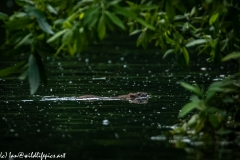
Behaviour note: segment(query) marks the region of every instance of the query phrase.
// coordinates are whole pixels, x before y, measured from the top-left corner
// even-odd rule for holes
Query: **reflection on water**
[[[188,159],[187,154],[182,150],[174,148],[165,144],[163,133],[178,122],[177,116],[179,110],[184,103],[188,102],[191,93],[185,91],[179,86],[179,81],[196,82],[202,87],[207,87],[209,83],[218,78],[222,78],[230,74],[227,67],[223,68],[219,70],[207,64],[202,60],[197,60],[188,68],[183,68],[175,66],[170,58],[162,62],[162,56],[157,50],[127,49],[123,47],[112,48],[107,50],[100,47],[102,46],[95,46],[94,50],[89,49],[89,53],[85,53],[74,58],[54,59],[49,58],[47,61],[47,66],[49,78],[48,87],[41,86],[36,95],[30,97],[28,84],[26,81],[20,82],[15,76],[0,80],[0,89],[2,94],[0,96],[0,119],[1,129],[0,127],[1,141],[0,146],[3,151],[10,152],[41,152],[61,154],[66,153],[66,159],[114,159]],[[148,103],[140,104],[119,100],[111,100],[83,101],[76,98],[81,95],[96,95],[110,97],[136,92],[146,92],[150,94],[152,98],[146,99]]]
[[[147,93],[139,92],[135,93],[130,93],[125,95],[121,95],[117,96],[107,97],[92,95],[84,95],[76,97],[60,97],[62,98],[51,96],[45,96],[39,101],[82,101],[86,102],[103,101],[128,101],[129,103],[142,104],[146,104],[148,102],[148,98],[150,97]],[[25,99],[24,101],[26,101]]]

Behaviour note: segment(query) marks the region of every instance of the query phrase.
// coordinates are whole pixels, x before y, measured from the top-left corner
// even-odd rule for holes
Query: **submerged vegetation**
[[[0,70],[0,77],[22,71],[22,75],[18,78],[24,79],[28,76],[31,94],[36,92],[41,81],[46,82],[46,76],[42,59],[47,56],[69,55],[73,56],[82,51],[90,44],[94,41],[99,41],[104,39],[109,32],[127,32],[130,36],[134,35],[138,37],[136,40],[136,45],[145,48],[150,44],[155,44],[163,53],[163,59],[170,54],[175,55],[175,63],[181,65],[189,65],[191,58],[189,53],[193,51],[198,55],[190,55],[195,56],[205,54],[209,56],[208,61],[214,63],[224,63],[224,61],[232,61],[239,64],[240,56],[240,29],[240,22],[239,18],[240,14],[239,2],[235,0],[191,0],[187,1],[179,0],[162,0],[158,1],[152,0],[130,1],[120,0],[50,0],[46,1],[40,0],[14,0],[21,8],[11,16],[4,13],[0,13],[0,19],[3,21],[6,32],[6,38],[5,42],[1,47],[2,52],[1,59],[14,57],[23,53],[29,55],[28,60],[19,63],[14,66]],[[205,92],[195,84],[191,85],[181,81],[182,86],[196,95],[191,97],[191,102],[185,105],[179,113],[179,118],[183,118],[188,114],[194,110],[199,110],[189,118],[182,120],[182,124],[178,127],[170,132],[173,135],[186,135],[193,140],[208,142],[224,140],[230,141],[239,138],[240,116],[240,111],[239,72],[218,82],[213,82]]]

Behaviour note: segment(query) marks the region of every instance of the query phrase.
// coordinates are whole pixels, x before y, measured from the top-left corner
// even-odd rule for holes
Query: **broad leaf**
[[[174,49],[170,49],[166,51],[163,56],[163,59],[168,55],[174,52]]]
[[[146,27],[152,30],[155,30],[155,27],[143,20],[139,18],[135,19],[141,24]]]
[[[30,38],[32,35],[31,33],[30,33],[26,35],[18,44],[14,46],[14,50],[15,49],[25,44],[28,44],[28,42]]]
[[[211,17],[209,21],[210,26],[211,25],[216,21],[219,16],[219,13],[217,12],[215,13],[211,16]]]
[[[175,10],[173,5],[172,0],[166,0],[165,4],[166,2],[165,8],[167,15],[170,21],[172,21],[174,18],[175,14]]]
[[[5,24],[5,27],[9,30],[21,30],[25,28],[27,28],[25,27],[31,23],[33,22],[29,19],[24,17],[25,18],[16,18],[12,19]]]
[[[113,5],[117,5],[118,3],[122,1],[123,0],[115,0],[108,2],[109,7],[110,6]]]
[[[206,43],[209,41],[206,39],[196,39],[198,40],[194,40],[186,44],[186,47],[191,47],[202,44]]]
[[[49,12],[57,15],[58,14],[57,10],[53,8],[50,4],[47,4],[47,8]]]
[[[40,82],[40,78],[39,69],[35,58],[34,55],[31,54],[29,57],[28,66],[28,73],[29,79],[30,89],[30,93],[33,94],[36,92],[39,86]]]
[[[106,32],[105,19],[104,21],[105,18],[103,14],[100,18],[100,20],[99,20],[97,29],[99,38],[101,41],[105,36]]]
[[[174,4],[174,8],[175,6],[180,12],[185,13],[186,13],[187,10],[184,4],[180,1],[174,1],[178,3]]]
[[[179,113],[178,117],[181,118],[183,117],[194,109],[199,105],[199,102],[194,102],[196,101],[188,103],[184,106],[183,107]]]
[[[73,35],[73,31],[70,29],[66,29],[62,38],[62,44],[64,44],[69,43],[69,42],[71,39]]]
[[[17,64],[11,67],[10,67],[0,70],[0,77],[4,77],[14,73],[18,72],[21,67],[24,67],[22,66],[26,63],[23,62],[21,62]]]
[[[156,9],[160,6],[154,5],[143,5],[141,6],[140,7],[141,11],[150,10]]]
[[[190,91],[193,92],[198,95],[201,96],[203,95],[201,90],[196,86],[193,86],[189,84],[184,82],[180,82],[181,86]]]
[[[133,31],[129,34],[131,36],[139,33],[143,31],[141,29],[137,29]]]
[[[46,18],[44,14],[45,13],[40,10],[36,8],[29,6],[25,6],[24,8],[27,13],[31,16],[35,17],[37,21],[40,28],[45,32],[49,34],[54,34],[54,33],[51,28],[51,27],[46,20]]]
[[[114,5],[115,12],[114,10],[114,12],[118,14],[122,15],[128,18],[135,18],[133,19],[137,18],[137,16],[132,10],[125,8],[121,7],[118,5]]]
[[[99,13],[99,8],[100,10],[99,6],[93,6],[87,10],[88,11],[84,12],[83,25],[86,26],[86,25],[90,27],[90,28],[97,22],[99,15],[98,17]]]
[[[45,19],[41,18],[40,18],[38,19],[37,20],[37,21],[39,25],[40,28],[44,31],[49,34],[54,34],[54,33],[51,28],[51,27]]]
[[[108,17],[114,24],[118,26],[124,30],[125,30],[125,27],[122,21],[122,20],[119,19],[118,16],[115,15],[115,14],[108,11],[105,11],[105,13]]]
[[[50,43],[54,41],[65,33],[67,29],[64,29],[56,33],[51,37],[47,40],[47,43]]]
[[[34,5],[34,2],[30,0],[15,0],[15,3],[20,6],[30,5]]]
[[[184,46],[182,50],[184,58],[187,66],[188,64],[189,66],[189,54],[186,48]]]
[[[26,12],[27,13],[31,16],[37,19],[39,19],[44,18],[45,20],[45,17],[44,12],[43,12],[40,10],[34,7],[27,5],[23,7],[25,8],[24,9]]]
[[[233,82],[232,80],[226,79],[221,81],[217,82],[214,82],[211,84],[206,92],[207,93],[206,96],[206,100],[208,100],[214,96],[217,92],[222,92],[229,91],[224,88],[222,88],[232,84]]]
[[[223,58],[222,57],[222,61],[227,61],[233,59],[239,59],[240,57],[240,52],[234,52],[229,54]]]
[[[145,37],[146,33],[145,35],[146,32],[142,32],[138,37],[136,44],[138,47],[142,42],[143,44],[143,41]]]
[[[25,80],[28,74],[28,70],[26,70],[17,78],[20,80]]]

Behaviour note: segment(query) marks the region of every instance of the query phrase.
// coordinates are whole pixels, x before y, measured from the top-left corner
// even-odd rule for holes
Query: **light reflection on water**
[[[161,141],[166,140],[162,134],[165,131],[172,128],[178,122],[177,115],[179,110],[183,104],[189,101],[189,97],[191,93],[183,91],[178,81],[195,82],[206,88],[215,78],[224,78],[228,73],[223,69],[219,71],[210,66],[198,64],[194,64],[189,68],[183,68],[172,65],[172,60],[168,60],[164,63],[159,60],[163,58],[154,51],[148,51],[153,53],[143,54],[137,54],[133,56],[109,54],[107,58],[103,52],[98,55],[91,56],[86,53],[75,59],[48,60],[47,66],[48,70],[49,80],[47,87],[40,86],[39,90],[35,96],[30,96],[27,82],[20,83],[16,78],[12,77],[5,80],[0,80],[0,89],[3,94],[0,95],[1,115],[0,121],[1,127],[0,131],[2,143],[0,145],[4,150],[17,152],[21,150],[30,152],[34,150],[52,152],[65,152],[73,158],[77,156],[81,159],[95,159],[100,158],[119,159],[139,159],[143,158],[148,159],[159,159],[163,158],[174,159],[180,159],[186,156],[185,152],[175,149],[166,147]],[[76,101],[76,97],[80,95],[91,94],[102,96],[114,96],[139,91],[148,92],[151,96],[146,104],[139,105],[129,103],[126,101],[96,101],[92,102]],[[41,99],[45,97],[49,100]],[[94,152],[91,148],[95,148]]]

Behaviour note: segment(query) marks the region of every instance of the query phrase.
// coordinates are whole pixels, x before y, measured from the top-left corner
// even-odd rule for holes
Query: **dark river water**
[[[51,155],[55,154],[65,156],[65,159],[129,159],[162,159],[192,159],[184,150],[174,148],[174,145],[154,137],[159,136],[164,139],[163,132],[171,128],[172,125],[178,123],[177,115],[181,107],[189,101],[190,93],[182,88],[179,84],[181,80],[189,83],[196,82],[205,89],[211,81],[217,81],[234,72],[237,69],[230,65],[219,65],[215,66],[207,63],[204,58],[200,59],[194,54],[191,55],[191,63],[190,67],[181,67],[174,65],[174,59],[168,57],[163,60],[161,51],[154,49],[149,49],[135,48],[133,43],[129,40],[122,40],[116,44],[110,40],[101,44],[96,44],[83,53],[72,58],[47,58],[45,61],[47,73],[49,78],[47,86],[41,85],[35,95],[30,95],[28,80],[22,81],[18,80],[17,74],[0,80],[0,155],[17,154],[21,152],[28,154],[37,152]],[[89,102],[70,100],[61,100],[60,97],[74,97],[87,94],[92,94],[102,96],[114,96],[124,94],[133,93],[136,92],[146,92],[151,96],[148,100],[148,104],[133,104],[126,101],[101,101]],[[59,99],[47,101],[41,99],[45,96],[59,97]],[[1,66],[6,66],[13,63],[12,61],[3,61]]]

